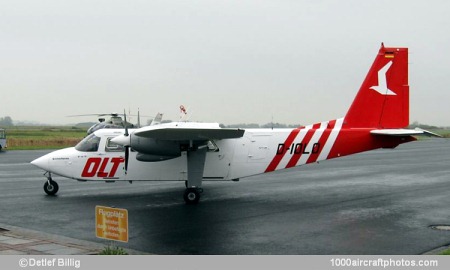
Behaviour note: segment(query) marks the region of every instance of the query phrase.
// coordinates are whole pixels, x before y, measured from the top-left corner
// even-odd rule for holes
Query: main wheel
[[[48,180],[50,181],[46,181],[43,188],[44,188],[44,191],[49,195],[54,195],[58,192],[59,188],[58,183],[52,180]]]
[[[184,193],[184,197],[185,203],[189,205],[198,204],[200,198],[200,194],[198,190],[195,188],[187,188]]]

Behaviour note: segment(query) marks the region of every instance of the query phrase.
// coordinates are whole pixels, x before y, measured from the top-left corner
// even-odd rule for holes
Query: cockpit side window
[[[82,152],[97,152],[98,150],[99,145],[100,141],[100,137],[95,136],[95,134],[91,134],[86,137],[80,142],[75,146],[75,149]]]
[[[121,145],[119,145],[111,141],[112,138],[107,138],[107,141],[105,147],[105,152],[124,152],[124,147]]]

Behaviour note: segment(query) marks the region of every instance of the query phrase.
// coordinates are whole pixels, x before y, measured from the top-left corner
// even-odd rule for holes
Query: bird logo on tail
[[[392,61],[390,61],[382,68],[378,71],[378,85],[370,87],[370,89],[374,90],[382,95],[396,95],[396,93],[389,89],[388,89],[387,85],[386,72],[388,71],[392,64]]]

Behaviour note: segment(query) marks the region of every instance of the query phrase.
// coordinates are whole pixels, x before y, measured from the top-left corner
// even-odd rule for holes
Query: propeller
[[[125,145],[125,174],[127,174],[128,165],[129,157],[129,153],[130,143],[129,143]],[[125,137],[129,137],[128,127],[126,123],[127,123],[126,118],[126,114],[124,109],[124,123],[125,131],[124,135]]]
[[[140,128],[141,127],[140,120],[140,111],[138,107],[138,112],[137,116],[138,118],[137,127]]]

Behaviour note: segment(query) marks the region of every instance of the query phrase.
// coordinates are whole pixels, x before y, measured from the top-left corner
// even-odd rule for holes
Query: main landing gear
[[[187,162],[187,179],[185,182],[186,189],[183,196],[184,200],[187,205],[193,205],[198,204],[200,199],[200,195],[204,190],[201,188],[206,155],[207,149],[206,147],[200,148],[189,147],[187,151],[182,151],[182,157],[185,157]]]
[[[198,204],[198,203],[200,199],[200,195],[203,191],[203,189],[199,188],[186,188],[185,192],[183,197],[185,202],[187,205],[191,205]]]
[[[58,183],[53,180],[52,179],[51,174],[52,173],[48,172],[46,174],[48,173],[47,180],[43,186],[45,193],[51,196],[55,195],[58,192],[59,188]]]

